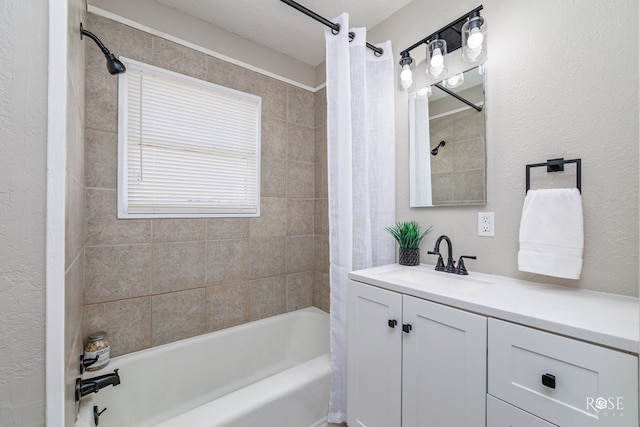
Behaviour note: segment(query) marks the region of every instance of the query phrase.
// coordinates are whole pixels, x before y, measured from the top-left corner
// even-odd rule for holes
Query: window
[[[127,73],[119,75],[118,190],[118,218],[246,216],[259,216],[261,98],[248,94],[130,60],[121,58],[127,67]]]

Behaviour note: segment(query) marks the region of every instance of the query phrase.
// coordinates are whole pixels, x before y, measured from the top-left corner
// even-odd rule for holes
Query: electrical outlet
[[[478,236],[489,237],[495,237],[495,219],[494,212],[478,212]]]

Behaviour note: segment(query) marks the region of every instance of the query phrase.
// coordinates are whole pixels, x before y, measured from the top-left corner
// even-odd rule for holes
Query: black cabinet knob
[[[395,327],[397,324],[397,320],[393,319],[389,319],[391,320],[388,320],[388,326],[391,328],[395,328]]]
[[[542,375],[542,384],[546,386],[547,387],[554,389],[556,388],[556,380],[555,376],[551,374],[546,373]]]
[[[405,333],[409,333],[411,331],[412,327],[412,325],[410,324],[403,324],[402,329]]]

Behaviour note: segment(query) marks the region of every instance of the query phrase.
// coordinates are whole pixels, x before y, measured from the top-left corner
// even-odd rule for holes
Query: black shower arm
[[[106,56],[111,54],[110,52],[99,39],[97,36],[90,32],[84,29],[82,23],[80,25],[81,35],[81,39],[84,34],[90,38],[96,43],[103,53]]]

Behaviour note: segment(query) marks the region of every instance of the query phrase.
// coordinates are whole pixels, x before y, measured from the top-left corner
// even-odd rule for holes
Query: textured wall
[[[45,411],[45,188],[47,129],[47,61],[48,19],[47,8],[38,2],[24,2],[20,0],[2,0],[0,4],[0,57],[4,60],[0,72],[0,233],[0,336],[0,426],[44,426]]]
[[[117,115],[117,79],[104,72],[104,60],[95,46],[87,47],[85,179],[86,189],[85,308],[85,335],[96,330],[107,330],[114,355],[126,353],[312,305],[315,260],[314,255],[315,168],[314,145],[314,94],[105,18],[88,14],[88,25],[115,54],[262,96],[262,147],[261,218],[116,220]]]
[[[409,208],[407,95],[396,92],[397,196],[397,215],[399,220],[414,219],[425,225],[434,225],[434,231],[422,245],[430,249],[438,235],[447,234],[452,238],[455,254],[478,255],[478,260],[466,264],[471,270],[572,287],[638,296],[638,2],[634,0],[617,1],[615,6],[584,0],[575,2],[486,0],[483,12],[488,21],[488,55],[486,82],[488,201],[486,207],[463,207]],[[517,269],[518,234],[525,187],[525,165],[556,157],[582,158],[585,245],[582,275],[579,281],[556,279],[545,276],[520,273]],[[392,39],[395,54],[478,5],[475,1],[445,2],[430,0],[415,0],[370,32],[370,42]],[[477,237],[477,211],[495,211],[496,233],[494,238]],[[553,186],[552,178],[562,185],[575,183],[573,170],[562,174],[532,176],[532,182],[540,186]],[[418,61],[424,58],[424,48],[413,50]],[[434,262],[424,251],[423,262]],[[458,64],[454,62],[449,68],[454,73]]]

